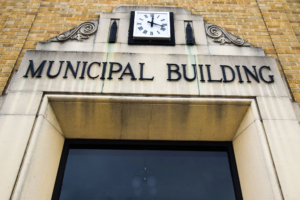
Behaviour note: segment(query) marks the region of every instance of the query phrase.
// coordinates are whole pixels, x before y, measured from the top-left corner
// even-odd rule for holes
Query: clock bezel
[[[175,40],[174,23],[174,19],[173,12],[169,12],[170,28],[170,36],[171,34],[170,40],[165,40],[154,38],[148,39],[144,39],[138,38],[140,39],[134,39],[133,34],[134,31],[135,11],[131,11],[130,20],[129,32],[128,39],[128,44],[131,45],[152,45],[171,46],[175,46]],[[139,11],[142,12],[149,12],[147,11]],[[153,12],[155,12],[154,10]]]

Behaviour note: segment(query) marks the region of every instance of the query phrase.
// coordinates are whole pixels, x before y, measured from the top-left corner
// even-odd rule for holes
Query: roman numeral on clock
[[[143,31],[143,27],[141,26],[137,28],[141,31],[142,29]]]
[[[144,30],[143,33],[146,34],[147,32],[147,30]]]

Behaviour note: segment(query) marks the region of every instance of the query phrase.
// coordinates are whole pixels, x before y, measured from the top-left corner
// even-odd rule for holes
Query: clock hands
[[[153,22],[148,21],[146,22],[151,23],[151,27],[152,27],[154,23],[154,25],[162,26],[163,28],[164,25],[157,24]]]

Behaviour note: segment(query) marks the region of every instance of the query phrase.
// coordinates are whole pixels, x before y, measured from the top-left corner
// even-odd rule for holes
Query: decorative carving
[[[230,44],[232,43],[238,46],[248,46],[248,47],[252,46],[251,44],[240,38],[228,32],[221,27],[213,24],[207,23],[205,25],[206,32],[208,36],[214,39],[213,41],[217,43],[220,43],[220,45],[225,45],[226,43]]]
[[[72,29],[58,35],[49,39],[48,42],[59,42],[69,40],[69,39],[74,40],[82,41],[84,39],[88,39],[90,35],[94,34],[96,31],[98,27],[98,21],[94,20],[87,22],[85,22]]]

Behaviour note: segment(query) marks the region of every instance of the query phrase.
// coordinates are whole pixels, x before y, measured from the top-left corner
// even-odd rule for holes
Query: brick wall
[[[198,14],[203,15],[205,21],[221,26],[232,33],[246,40],[252,44],[263,48],[267,56],[271,56],[275,57],[280,71],[286,78],[294,98],[300,105],[300,29],[299,25],[300,19],[300,4],[298,0],[204,0],[136,0],[134,1],[124,0],[21,0],[0,0],[0,9],[1,13],[0,20],[0,93],[5,92],[6,86],[13,71],[17,69],[27,49],[35,49],[36,45],[38,41],[44,41],[56,35],[72,28],[85,21],[94,20],[98,19],[100,12],[110,12],[115,8],[121,5],[152,6],[170,6],[183,7],[189,10],[194,14]]]

